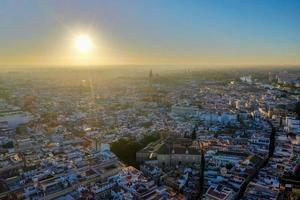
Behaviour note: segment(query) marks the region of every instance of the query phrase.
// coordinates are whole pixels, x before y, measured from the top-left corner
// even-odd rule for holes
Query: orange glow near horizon
[[[215,66],[262,66],[266,65],[285,66],[300,66],[300,17],[299,13],[300,1],[262,1],[258,0],[230,2],[221,4],[217,1],[178,1],[174,2],[169,0],[161,1],[142,1],[136,0],[126,1],[82,1],[76,0],[71,2],[46,0],[36,2],[35,0],[19,1],[4,0],[0,7],[0,66],[26,65],[53,66],[108,65],[184,65],[202,66],[206,65]]]
[[[72,34],[66,34],[65,37],[60,36],[56,38],[56,42],[46,42],[43,47],[43,51],[36,51],[33,45],[28,53],[21,55],[22,54],[6,55],[7,56],[0,55],[0,65],[26,65],[65,66],[106,65],[190,65],[199,66],[203,65],[218,66],[255,66],[262,65],[287,66],[299,65],[300,61],[300,57],[292,55],[286,56],[275,56],[271,54],[267,55],[264,54],[257,49],[256,56],[250,53],[246,54],[236,54],[225,52],[217,52],[213,54],[206,52],[199,52],[196,50],[188,53],[186,52],[182,53],[174,51],[165,51],[165,47],[163,46],[155,52],[150,51],[144,48],[138,49],[133,46],[125,47],[118,46],[118,44],[113,42],[111,38],[107,38],[105,34],[99,31],[87,32],[89,33],[72,31]]]

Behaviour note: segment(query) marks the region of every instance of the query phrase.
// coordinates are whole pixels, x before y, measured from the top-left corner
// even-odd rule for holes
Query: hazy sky
[[[173,0],[0,0],[0,64],[58,64],[173,64],[225,64],[274,64],[278,65],[291,64],[300,64],[300,0]],[[95,47],[89,56],[81,54],[74,49],[74,37],[80,34],[89,34]]]

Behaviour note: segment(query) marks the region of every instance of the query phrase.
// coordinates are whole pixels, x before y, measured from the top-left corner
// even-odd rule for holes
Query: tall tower
[[[98,151],[100,146],[100,140],[101,142],[100,137],[97,137],[94,139],[95,143],[95,147],[96,151]]]
[[[153,78],[152,68],[149,73],[149,83],[151,86],[152,82],[152,76]]]

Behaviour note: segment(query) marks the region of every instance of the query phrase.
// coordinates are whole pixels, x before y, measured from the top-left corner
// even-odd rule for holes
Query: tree
[[[158,140],[159,138],[160,140],[160,134],[158,133],[152,133],[154,134],[147,135],[146,134],[140,142],[139,142],[142,147],[144,147],[148,145],[150,143]]]
[[[141,149],[141,146],[135,139],[131,138],[122,138],[112,143],[111,144],[111,149],[113,153],[117,155],[118,158],[126,164],[136,166],[136,152]]]
[[[233,167],[232,162],[231,164],[230,162],[226,164],[226,168],[229,170]]]
[[[195,127],[192,132],[191,137],[194,141],[195,140],[197,136]]]
[[[13,142],[11,141],[8,142],[2,145],[3,148],[13,148],[14,146]]]
[[[300,117],[300,101],[298,101],[295,105],[294,111],[295,111],[298,116],[299,119]]]
[[[27,134],[27,126],[24,124],[20,124],[16,129],[16,134]]]

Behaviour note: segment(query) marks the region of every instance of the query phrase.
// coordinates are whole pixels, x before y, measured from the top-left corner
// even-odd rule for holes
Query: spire
[[[152,68],[149,73],[149,82],[151,85],[152,81],[152,75],[153,77]]]

